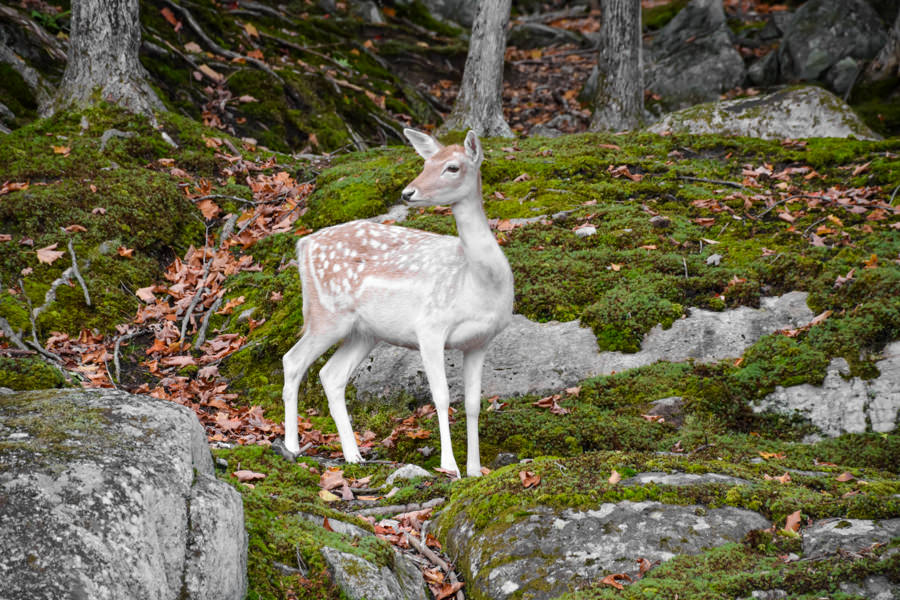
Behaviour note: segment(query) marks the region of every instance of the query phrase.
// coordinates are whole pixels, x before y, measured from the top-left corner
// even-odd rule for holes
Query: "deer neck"
[[[476,183],[471,193],[465,198],[453,205],[453,212],[456,222],[458,234],[468,267],[478,279],[492,281],[503,279],[511,273],[509,265],[490,228],[483,208],[481,176],[478,172]]]

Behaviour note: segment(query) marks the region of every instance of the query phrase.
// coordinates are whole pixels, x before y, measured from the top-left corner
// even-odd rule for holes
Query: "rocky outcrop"
[[[395,552],[394,569],[383,566],[379,566],[359,556],[325,546],[320,552],[328,565],[334,581],[351,600],[427,600],[428,596],[425,587],[423,578],[417,567],[399,553]]]
[[[482,382],[483,395],[506,397],[554,392],[573,385],[586,378],[649,365],[661,360],[676,362],[689,359],[705,362],[740,356],[747,347],[763,336],[781,329],[795,328],[807,324],[814,316],[806,304],[806,292],[792,292],[779,297],[764,298],[759,309],[746,307],[720,312],[695,309],[688,317],[676,321],[670,329],[655,326],[644,338],[641,351],[631,354],[616,352],[599,352],[594,332],[576,322],[535,323],[520,315],[515,315],[510,325],[493,340],[489,347]],[[407,393],[419,399],[431,398],[419,352],[382,343],[378,345],[352,376],[358,397],[363,399]],[[448,351],[444,362],[452,397],[462,397],[462,357],[459,351]]]
[[[840,98],[821,88],[809,86],[789,88],[770,94],[699,105],[665,115],[660,121],[647,129],[652,132],[690,133],[697,134],[711,133],[773,139],[823,137],[854,137],[858,139],[871,140],[880,138]]]
[[[0,598],[73,598],[110,599],[129,598],[241,600],[246,592],[247,535],[244,528],[242,499],[236,490],[215,478],[205,433],[191,410],[169,401],[106,390],[52,390],[0,395],[0,577],[3,581]]]
[[[877,432],[888,432],[896,429],[900,415],[900,341],[888,345],[883,352],[884,358],[875,365],[880,374],[877,378],[866,380],[849,376],[849,366],[843,358],[831,359],[824,382],[819,386],[804,384],[786,388],[778,386],[775,391],[753,405],[754,412],[770,411],[786,414],[798,413],[817,427],[826,436],[835,437],[843,433],[860,433],[869,430]]]
[[[865,519],[844,519],[834,518],[820,521],[802,531],[803,542],[802,546],[805,559],[814,559],[832,555],[840,551],[855,552],[866,549],[876,543],[884,544],[889,542],[900,535],[900,518],[889,519],[877,521]]]
[[[695,554],[726,543],[739,541],[751,530],[769,527],[769,522],[757,512],[731,507],[710,509],[699,505],[670,505],[657,502],[623,502],[605,503],[592,510],[559,509],[543,506],[520,512],[518,518],[498,520],[483,530],[476,532],[465,513],[458,513],[446,536],[446,550],[465,571],[468,589],[476,596],[500,600],[512,597],[528,597],[536,600],[554,598],[581,585],[596,581],[609,573],[626,573],[635,578],[638,573],[637,556],[652,562],[669,560],[679,554]]]
[[[727,25],[721,0],[693,0],[670,21],[653,40],[646,55],[645,87],[662,97],[662,104],[671,110],[719,98],[720,94],[741,84],[745,74],[743,59],[734,47],[731,33]]]

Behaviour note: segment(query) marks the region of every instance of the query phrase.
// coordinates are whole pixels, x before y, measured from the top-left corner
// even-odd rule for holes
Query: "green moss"
[[[37,117],[37,102],[31,90],[19,74],[11,66],[4,63],[0,65],[0,80],[3,84],[0,88],[0,102],[8,107],[15,116],[15,120],[5,124],[12,129],[23,126]]]
[[[673,19],[682,8],[688,4],[687,0],[674,0],[667,3],[660,4],[649,8],[642,8],[642,24],[645,29],[655,30],[663,28],[667,23]]]
[[[66,378],[59,370],[39,359],[30,357],[18,358],[0,357],[0,387],[10,388],[14,390],[34,390],[64,387],[68,385]]]

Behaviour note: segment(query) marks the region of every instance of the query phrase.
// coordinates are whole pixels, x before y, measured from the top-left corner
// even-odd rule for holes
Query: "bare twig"
[[[72,261],[72,269],[75,277],[82,287],[86,304],[88,306],[92,305],[88,289],[80,272],[76,255],[73,246],[71,238],[68,242],[68,248]],[[86,263],[86,269],[89,264],[90,263]]]
[[[36,319],[56,298],[56,291],[59,286],[63,284],[70,284],[70,278],[74,273],[75,267],[69,267],[61,273],[59,277],[51,283],[50,287],[45,294],[44,303],[40,306],[29,311],[31,316],[32,320]],[[20,279],[20,288],[25,292]],[[26,300],[30,303],[27,294],[25,294]]]
[[[688,268],[686,262],[686,260],[683,255],[682,258],[683,263],[685,278],[688,279],[689,277],[688,272]]]
[[[689,176],[677,176],[677,178],[683,180],[701,182],[714,184],[725,185],[733,187],[740,189],[748,189],[744,185],[739,183],[725,180],[712,179]]]
[[[900,185],[898,185],[893,191],[890,198],[889,203],[889,205],[893,206],[893,203],[895,198],[897,194],[900,189]]]
[[[449,573],[451,570],[450,565],[419,540],[408,534],[404,534],[407,542],[412,547],[426,558],[432,563],[442,569],[445,573]]]
[[[256,206],[261,202],[254,201],[231,195],[221,194],[210,194],[196,198],[191,201],[196,202],[207,199],[225,199],[232,200]]]
[[[212,314],[216,312],[221,304],[223,297],[219,295],[213,303],[203,318],[194,346],[195,349],[200,347],[205,341],[206,337],[206,333],[209,323]]]
[[[0,329],[6,338],[10,340],[18,349],[30,352],[21,338],[21,330],[18,334],[13,331],[12,327],[4,317],[0,316]]]
[[[195,293],[183,317],[182,323],[180,331],[180,336],[179,340],[183,341],[185,337],[187,328],[194,310],[201,297],[210,290],[205,287],[200,287]],[[205,266],[203,274],[200,280],[201,283],[206,279],[209,267],[212,261],[211,259]]]
[[[436,498],[423,503],[416,503],[404,505],[390,505],[363,509],[355,512],[354,514],[361,516],[392,515],[422,510],[436,506],[444,502],[445,498]]]

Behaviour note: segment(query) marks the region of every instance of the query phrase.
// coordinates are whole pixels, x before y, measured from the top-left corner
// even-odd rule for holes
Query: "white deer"
[[[401,198],[412,206],[451,205],[457,226],[459,238],[360,220],[323,229],[298,241],[297,254],[303,293],[304,336],[284,355],[285,446],[294,453],[299,451],[297,412],[298,387],[309,366],[339,340],[344,341],[319,373],[339,435],[345,460],[354,463],[362,460],[346,408],[345,387],[352,373],[378,341],[419,350],[438,417],[441,449],[441,468],[459,474],[451,445],[448,412],[450,399],[444,364],[444,348],[460,349],[464,355],[464,391],[467,426],[467,476],[481,475],[478,430],[482,371],[487,345],[511,320],[513,300],[513,277],[509,264],[490,229],[483,210],[480,168],[484,154],[476,133],[469,131],[463,145],[444,146],[425,133],[405,128],[404,133],[425,163],[421,174],[402,191]]]

